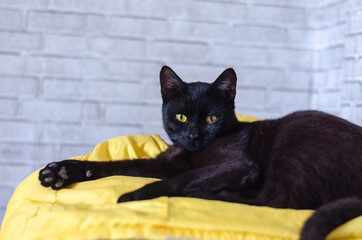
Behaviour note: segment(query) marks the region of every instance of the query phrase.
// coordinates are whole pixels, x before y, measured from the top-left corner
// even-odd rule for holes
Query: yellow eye
[[[206,122],[209,124],[214,123],[217,119],[217,117],[215,116],[209,116],[206,118]]]
[[[184,122],[182,123],[186,122],[187,118],[185,115],[181,114],[176,114],[176,119],[180,122]]]

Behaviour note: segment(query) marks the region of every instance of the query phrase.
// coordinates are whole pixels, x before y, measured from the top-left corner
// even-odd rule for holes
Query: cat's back
[[[343,119],[320,111],[298,111],[276,120],[276,125],[278,130],[276,134],[276,140],[282,143],[289,143],[289,145],[297,145],[301,144],[306,150],[317,147],[321,150],[334,147],[338,150],[345,151],[362,152],[362,127],[359,126]]]
[[[275,150],[286,152],[290,149],[290,151],[299,152],[304,152],[305,155],[310,155],[315,154],[314,157],[331,155],[331,153],[340,154],[343,152],[347,155],[351,155],[356,158],[361,159],[359,162],[362,164],[362,127],[338,117],[319,111],[297,111],[274,121],[275,134],[274,139]]]
[[[325,131],[326,129],[330,129],[335,132],[338,131],[342,131],[346,133],[352,134],[353,137],[355,133],[361,137],[362,137],[362,127],[359,126],[341,118],[319,111],[307,110],[309,111],[298,111],[285,116],[277,120],[283,125],[288,126],[288,125],[293,126],[298,126],[313,130],[318,130]]]
[[[315,206],[315,207],[338,198],[358,195],[362,197],[362,192],[360,192],[360,184],[362,184],[362,128],[359,126],[337,117],[318,111],[300,111],[288,115],[279,119],[273,120],[269,123],[261,124],[260,128],[271,126],[272,132],[269,137],[267,146],[271,146],[270,149],[259,149],[269,153],[265,163],[265,175],[267,179],[276,179],[283,188],[287,187],[290,201],[287,205],[291,207],[300,208]],[[297,199],[303,199],[302,203]]]

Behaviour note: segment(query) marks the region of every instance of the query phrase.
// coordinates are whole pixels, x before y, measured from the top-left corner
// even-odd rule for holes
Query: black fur
[[[323,239],[333,228],[346,221],[361,214],[345,214],[340,209],[349,208],[353,210],[362,197],[362,128],[340,118],[317,111],[302,111],[293,113],[279,119],[259,121],[251,123],[238,122],[235,116],[234,103],[236,84],[236,75],[232,69],[225,70],[214,83],[184,83],[169,67],[163,67],[160,74],[161,91],[163,100],[162,110],[164,127],[174,145],[154,159],[148,160],[139,159],[108,162],[94,162],[69,160],[48,164],[38,175],[43,186],[59,189],[75,182],[85,181],[113,175],[124,175],[162,178],[164,180],[149,184],[140,189],[119,197],[118,202],[149,199],[161,196],[185,196],[219,200],[280,208],[307,209],[319,209],[306,225],[303,231],[302,239]],[[325,227],[321,226],[326,220],[324,213],[330,213],[335,220],[326,222]],[[178,113],[188,118],[184,123],[176,119]],[[209,124],[205,119],[211,115],[217,120]],[[321,231],[309,230],[317,223]],[[350,198],[354,199],[352,204]]]

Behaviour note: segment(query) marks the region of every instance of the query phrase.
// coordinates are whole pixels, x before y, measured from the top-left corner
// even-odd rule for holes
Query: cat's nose
[[[188,135],[188,139],[192,141],[195,141],[199,139],[200,138],[199,134],[195,133],[192,133]]]

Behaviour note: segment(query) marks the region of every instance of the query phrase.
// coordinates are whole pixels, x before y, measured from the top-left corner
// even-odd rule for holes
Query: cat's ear
[[[236,85],[237,79],[235,71],[231,68],[228,68],[222,73],[220,75],[214,82],[211,86],[212,91],[217,91],[222,94],[221,95],[225,97],[229,100],[234,100],[236,93]]]
[[[166,99],[173,95],[176,95],[183,92],[184,88],[185,88],[185,84],[181,79],[171,68],[167,66],[163,66],[160,72],[160,81],[162,98],[165,100]]]

